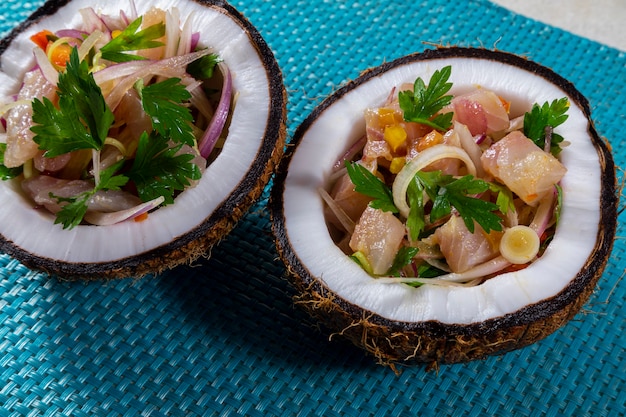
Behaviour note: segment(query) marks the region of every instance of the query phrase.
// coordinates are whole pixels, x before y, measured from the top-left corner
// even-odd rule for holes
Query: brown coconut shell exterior
[[[343,337],[373,356],[381,364],[390,366],[424,364],[430,369],[441,364],[461,363],[501,354],[532,344],[548,336],[575,316],[592,293],[610,255],[616,231],[618,200],[614,162],[607,144],[599,138],[591,120],[588,102],[572,84],[549,69],[518,56],[504,52],[482,49],[451,47],[431,50],[403,57],[366,71],[355,80],[348,83],[319,105],[295,132],[293,141],[278,170],[270,201],[273,229],[279,254],[288,269],[288,278],[297,291],[294,301],[331,332],[331,337]],[[594,249],[581,270],[560,293],[553,297],[525,307],[513,313],[479,323],[467,325],[447,324],[436,321],[412,322],[400,322],[387,319],[338,297],[307,270],[291,247],[284,222],[283,199],[284,183],[291,157],[308,128],[321,113],[345,93],[370,78],[375,77],[391,68],[415,61],[451,57],[463,57],[499,61],[526,69],[561,87],[583,111],[589,121],[588,132],[599,155],[602,173],[600,227]]]
[[[287,97],[281,70],[271,50],[255,27],[238,11],[225,1],[213,0],[190,0],[215,9],[234,20],[247,34],[262,60],[268,75],[271,101],[269,115],[262,143],[253,163],[246,175],[230,194],[200,225],[167,244],[134,256],[110,262],[98,263],[71,263],[60,260],[35,256],[0,235],[0,250],[17,259],[29,268],[48,273],[67,280],[83,280],[112,279],[130,277],[141,277],[148,274],[158,274],[179,265],[191,263],[195,260],[210,253],[210,249],[227,235],[258,199],[269,181],[282,157],[286,139]],[[54,14],[72,0],[52,0],[46,3],[0,41],[0,54],[1,56],[18,34],[44,17]]]

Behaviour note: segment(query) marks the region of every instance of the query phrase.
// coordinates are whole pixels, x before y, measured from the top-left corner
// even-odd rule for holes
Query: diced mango
[[[419,141],[417,145],[417,151],[420,152],[426,149],[435,145],[443,143],[443,137],[441,133],[433,129],[431,132],[422,137]]]
[[[404,166],[406,162],[406,158],[404,157],[396,157],[392,159],[392,160],[389,167],[389,171],[393,174],[395,174],[399,173]]]
[[[388,108],[379,108],[378,111],[378,121],[381,128],[397,124],[402,121],[402,117],[398,113],[396,110]]]
[[[407,134],[405,130],[402,126],[398,125],[393,125],[385,127],[384,132],[384,138],[391,148],[394,153],[400,146],[404,144],[407,138]]]

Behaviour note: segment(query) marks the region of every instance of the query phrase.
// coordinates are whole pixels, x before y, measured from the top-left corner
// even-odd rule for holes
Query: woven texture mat
[[[150,416],[173,415],[208,416],[313,416],[386,416],[391,415],[506,416],[617,416],[626,411],[626,325],[626,289],[623,230],[621,225],[613,254],[595,293],[574,320],[541,342],[515,352],[474,363],[441,367],[438,373],[416,368],[403,369],[399,376],[337,339],[328,340],[291,301],[292,291],[288,285],[271,236],[265,193],[262,199],[214,251],[210,259],[154,277],[102,283],[66,283],[33,271],[0,253],[0,416]],[[488,47],[524,55],[551,68],[573,82],[590,101],[598,132],[611,142],[618,166],[625,166],[626,57],[623,53],[506,11],[486,1],[385,1],[237,0],[232,4],[247,16],[267,40],[283,70],[289,97],[289,134],[326,95],[367,68],[434,44]],[[0,32],[2,36],[39,6],[41,1],[6,0],[0,4]]]

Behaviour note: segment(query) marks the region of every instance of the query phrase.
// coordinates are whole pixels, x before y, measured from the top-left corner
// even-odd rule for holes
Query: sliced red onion
[[[54,85],[58,85],[58,73],[52,65],[49,60],[46,54],[42,49],[37,47],[33,51],[37,65],[44,77],[50,84]]]
[[[395,101],[396,93],[396,87],[393,87],[390,92],[385,102],[385,105],[389,105],[393,103]]]
[[[99,85],[109,81],[128,76],[154,63],[154,61],[144,60],[139,60],[137,61],[130,61],[108,66],[101,70],[94,72],[93,75],[96,82]]]
[[[104,226],[111,225],[135,218],[149,211],[158,207],[164,201],[164,197],[160,195],[160,197],[138,205],[129,209],[106,213],[103,212],[89,211],[84,215],[84,220],[93,225]]]
[[[62,30],[58,30],[55,34],[60,38],[66,37],[70,38],[74,38],[80,40],[84,39],[88,34],[88,33],[83,31],[71,29],[60,29]]]
[[[171,78],[177,77],[181,78],[184,74],[186,67],[192,62],[210,53],[210,50],[203,50],[192,53],[156,61],[147,61],[150,63],[142,67],[119,82],[105,99],[111,109],[115,110],[124,94],[139,80],[151,75],[160,76]]]
[[[120,17],[121,17],[126,20],[127,25],[138,18],[139,15],[134,0],[129,0],[130,11],[128,15],[123,11],[120,12]]]
[[[179,42],[181,41],[180,36],[180,17],[178,9],[174,8],[167,11],[165,15],[165,25],[166,29],[165,38],[166,41],[164,47],[164,58],[168,58],[173,57],[177,55],[178,47]]]
[[[195,82],[186,86],[187,90],[190,92],[191,96],[190,102],[199,112],[206,120],[210,120],[213,117],[214,111],[213,107],[205,93],[202,87],[201,82],[197,87],[193,88],[192,87],[196,86]],[[181,82],[184,84],[186,81],[184,78]]]
[[[551,149],[551,144],[552,140],[553,130],[552,126],[546,126],[545,128],[544,149],[543,149],[546,153],[550,153]]]
[[[351,145],[349,149],[342,155],[333,166],[333,170],[339,170],[345,166],[345,161],[351,161],[365,145],[367,138],[366,136],[362,136],[361,138]]]
[[[119,30],[123,30],[132,22],[127,19],[123,11],[120,11],[120,15],[116,17],[112,15],[106,15],[104,14],[100,16],[109,31]]]
[[[208,158],[216,144],[224,128],[229,112],[232,93],[232,76],[227,66],[219,62],[218,67],[223,75],[224,80],[220,100],[211,121],[199,143],[199,147],[200,153],[204,158]]]
[[[195,49],[191,47],[192,41],[192,36],[191,19],[191,15],[185,22],[179,34],[178,52],[177,55],[181,55],[184,54],[189,53]]]
[[[350,235],[354,233],[355,223],[336,202],[333,198],[327,191],[320,187],[318,191],[320,195],[339,222],[343,227]]]
[[[79,12],[83,19],[83,27],[86,32],[91,33],[97,30],[103,31],[109,31],[105,23],[95,10],[91,7],[87,7],[79,10]]]
[[[194,32],[191,36],[191,50],[194,51],[197,49],[199,41],[200,35],[200,33],[198,32]]]
[[[534,217],[529,227],[536,231],[537,235],[541,237],[544,232],[548,227],[549,224],[552,219],[554,212],[554,204],[556,200],[557,196],[557,192],[556,187],[553,187],[553,192],[549,192],[540,202],[538,206]]]
[[[94,45],[106,36],[106,40],[110,39],[110,35],[108,34],[105,35],[102,31],[96,31],[89,35],[85,37],[83,41],[78,50],[79,59],[82,60],[88,55],[90,51],[94,46]]]
[[[454,121],[454,130],[458,135],[462,147],[467,153],[470,157],[475,166],[476,170],[476,176],[483,178],[485,173],[482,165],[481,160],[482,151],[475,140],[467,126],[459,122]]]

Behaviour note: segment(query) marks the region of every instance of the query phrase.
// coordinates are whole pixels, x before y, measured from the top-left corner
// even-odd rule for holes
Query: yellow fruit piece
[[[435,130],[433,130],[420,139],[417,146],[417,151],[421,152],[426,149],[435,145],[443,143],[443,137],[441,133]]]
[[[406,162],[406,158],[404,157],[396,157],[392,159],[392,160],[389,167],[389,171],[393,174],[395,174],[399,173],[404,166]]]
[[[393,125],[385,127],[384,132],[384,138],[391,148],[394,153],[397,149],[399,147],[405,143],[407,137],[407,133],[403,127],[399,125]]]
[[[384,108],[379,108],[378,111],[378,120],[380,127],[384,128],[384,127],[397,124],[402,120],[394,109]]]

